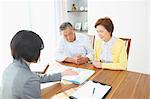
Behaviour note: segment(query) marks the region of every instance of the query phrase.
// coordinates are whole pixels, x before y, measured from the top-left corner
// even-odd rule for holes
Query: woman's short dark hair
[[[114,29],[114,27],[113,23],[111,19],[107,17],[103,18],[98,19],[95,25],[95,29],[98,25],[100,25],[104,26],[107,31],[111,33],[111,37],[112,35],[112,33]]]
[[[41,51],[44,47],[43,41],[42,40],[39,35],[35,33],[32,31],[24,30],[20,30],[22,31],[17,32],[12,39],[10,44],[11,50],[12,55],[14,59],[20,60],[23,59],[27,61],[28,62],[37,62],[38,59],[40,55],[40,49]]]
[[[69,22],[65,22],[61,24],[59,28],[60,31],[64,31],[65,29],[69,27],[73,28],[72,24]]]

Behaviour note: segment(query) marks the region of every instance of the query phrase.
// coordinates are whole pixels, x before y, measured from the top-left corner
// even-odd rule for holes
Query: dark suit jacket
[[[14,60],[6,69],[3,74],[2,83],[2,99],[40,99],[40,83],[43,82],[60,81],[61,79],[61,73],[59,73],[52,75],[39,76],[35,74],[32,72],[31,71],[28,65],[24,62],[18,60]]]

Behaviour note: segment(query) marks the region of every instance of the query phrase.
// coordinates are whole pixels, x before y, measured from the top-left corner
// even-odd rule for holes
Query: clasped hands
[[[87,63],[89,59],[86,57],[81,56],[83,55],[78,55],[73,57],[72,56],[73,62],[73,63],[78,64],[78,65]]]

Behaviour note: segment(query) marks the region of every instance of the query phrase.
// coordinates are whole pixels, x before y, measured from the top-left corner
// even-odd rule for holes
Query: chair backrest
[[[130,46],[131,42],[131,39],[129,38],[119,38],[122,39],[124,41],[125,41],[126,50],[127,54],[127,59],[129,55]]]
[[[89,37],[90,44],[93,49],[94,47],[95,39],[95,35],[88,35],[90,34],[86,35]]]

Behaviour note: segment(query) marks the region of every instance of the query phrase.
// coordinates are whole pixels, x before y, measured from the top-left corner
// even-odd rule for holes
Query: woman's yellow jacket
[[[111,49],[112,57],[112,63],[102,63],[102,68],[106,69],[121,70],[126,70],[127,66],[127,54],[125,45],[124,41],[118,38],[117,38],[113,44]],[[98,60],[100,61],[101,59],[100,54],[102,50],[102,40],[100,39],[96,41],[94,49],[94,60]]]

